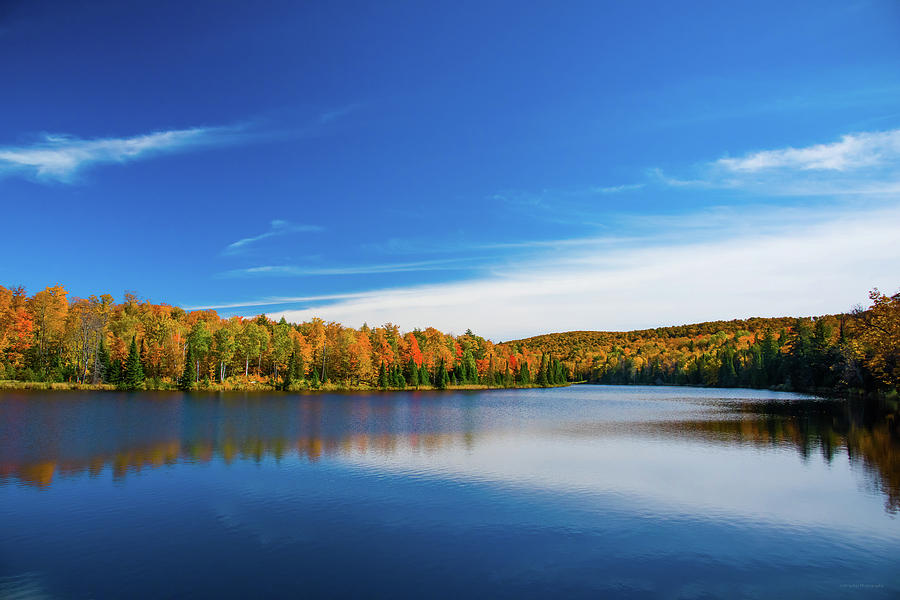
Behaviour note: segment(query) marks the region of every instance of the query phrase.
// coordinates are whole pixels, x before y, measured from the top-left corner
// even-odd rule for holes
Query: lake
[[[752,390],[582,385],[555,389],[310,395],[53,392],[0,392],[0,598],[359,597],[897,598],[900,593],[900,443],[895,412],[881,404],[827,400],[792,394]]]

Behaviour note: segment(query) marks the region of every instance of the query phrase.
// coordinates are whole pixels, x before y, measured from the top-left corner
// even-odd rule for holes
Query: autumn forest
[[[495,344],[469,330],[458,336],[429,327],[402,333],[394,323],[356,329],[317,318],[297,324],[262,316],[222,318],[213,310],[186,311],[174,306],[150,303],[129,292],[119,304],[109,295],[74,298],[58,284],[30,295],[22,288],[0,288],[0,382],[11,388],[39,381],[49,387],[103,387],[125,389],[386,389],[468,387],[528,387],[561,385],[577,381],[611,384],[663,384],[771,388],[815,392],[880,391],[896,389],[900,380],[900,293],[889,297],[875,290],[870,293],[870,306],[844,314],[807,318],[755,318],[625,332],[575,331]]]

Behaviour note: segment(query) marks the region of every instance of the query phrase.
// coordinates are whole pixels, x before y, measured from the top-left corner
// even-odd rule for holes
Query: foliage
[[[469,330],[455,337],[431,327],[403,333],[393,324],[355,329],[316,318],[296,324],[263,316],[221,318],[214,310],[188,311],[164,304],[153,304],[127,292],[121,304],[108,295],[74,298],[58,284],[30,296],[21,288],[0,288],[0,369],[5,378],[27,381],[110,384],[137,390],[145,386],[191,390],[197,386],[276,386],[284,389],[437,387],[477,385],[491,387],[557,385],[570,381],[721,386],[772,387],[801,390],[896,389],[900,375],[898,344],[900,337],[900,295],[888,296],[872,291],[872,307],[849,314],[807,318],[752,318],[625,332],[572,331],[501,343],[493,343]]]

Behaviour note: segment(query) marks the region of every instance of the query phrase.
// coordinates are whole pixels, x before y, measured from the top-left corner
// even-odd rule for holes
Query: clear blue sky
[[[470,326],[496,339],[563,329],[622,329],[718,318],[846,311],[876,285],[893,292],[900,283],[900,165],[900,5],[896,2],[357,2],[7,2],[0,7],[0,200],[4,225],[0,245],[0,284],[37,290],[59,281],[77,296],[134,289],[142,298],[190,307],[222,306],[220,314],[320,315],[355,325],[391,320],[406,328],[431,324],[457,333]]]

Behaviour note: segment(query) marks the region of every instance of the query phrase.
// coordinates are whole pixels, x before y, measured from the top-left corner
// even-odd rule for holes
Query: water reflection
[[[863,469],[885,497],[885,509],[892,513],[900,511],[900,432],[897,402],[858,399],[853,401],[834,400],[801,401],[723,402],[716,404],[717,410],[703,418],[659,422],[637,425],[638,429],[676,439],[681,438],[728,445],[745,444],[760,448],[790,448],[806,460],[817,453],[830,465],[838,455],[845,455],[855,467]]]
[[[686,398],[656,389],[582,387],[548,397],[544,391],[454,394],[402,394],[281,396],[230,394],[183,397],[179,395],[53,394],[28,393],[5,394],[0,402],[0,484],[16,483],[45,489],[61,478],[82,476],[99,477],[108,470],[117,481],[143,470],[186,462],[281,460],[289,456],[311,461],[332,457],[363,463],[374,457],[405,457],[424,453],[431,463],[496,446],[496,440],[515,435],[519,446],[552,438],[555,448],[575,440],[605,441],[626,438],[788,450],[805,459],[818,453],[829,465],[838,456],[846,456],[853,467],[865,473],[884,498],[888,512],[900,511],[900,441],[896,405],[882,402],[772,399],[772,395],[732,391],[699,390]]]

